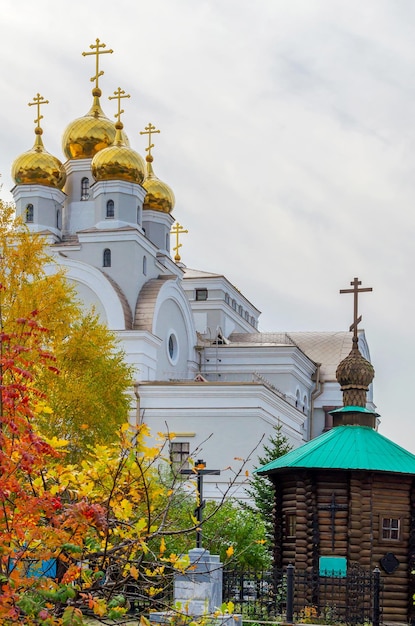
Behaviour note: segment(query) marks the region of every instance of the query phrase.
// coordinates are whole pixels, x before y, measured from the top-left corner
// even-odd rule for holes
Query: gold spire
[[[121,107],[121,99],[124,98],[130,98],[130,94],[125,94],[125,91],[118,87],[117,91],[114,91],[114,95],[107,98],[110,100],[117,99],[118,101],[118,110],[114,117],[117,118],[116,128],[120,128],[120,131],[123,127],[121,120],[121,116],[124,112],[124,111]]]
[[[149,153],[146,156],[146,161],[151,163],[153,160],[152,153],[151,155],[151,150],[154,146],[155,145],[151,143],[151,135],[154,134],[162,132],[156,128],[150,121],[149,124],[146,126],[144,131],[140,131],[140,135],[143,135],[148,134],[149,141],[148,145],[145,149],[145,151]]]
[[[95,82],[95,86],[92,91],[93,97],[93,103],[91,108],[85,116],[78,118],[69,124],[64,133],[62,141],[63,151],[68,159],[81,159],[92,158],[100,151],[112,145],[115,139],[116,131],[114,125],[105,115],[101,108],[99,99],[102,93],[98,83],[99,77],[103,75],[103,71],[99,70],[99,58],[101,54],[112,53],[112,50],[104,50],[107,44],[101,43],[98,38],[95,44],[89,45],[93,52],[82,52],[83,56],[95,55],[96,67],[96,73],[90,80]],[[128,138],[122,130],[122,139],[127,146],[129,145]]]
[[[117,120],[115,124],[116,133],[112,145],[100,151],[94,156],[91,165],[92,173],[96,181],[113,180],[126,181],[141,184],[143,183],[145,171],[145,166],[143,158],[126,144],[122,133],[123,125],[121,121],[121,114],[125,112],[121,108],[121,98],[130,98],[120,87],[114,92],[114,96],[109,96],[109,100],[118,99],[118,110],[115,116]]]
[[[179,249],[182,247],[182,243],[179,243],[179,235],[182,234],[188,233],[188,230],[184,229],[177,221],[172,228],[170,232],[174,235],[176,236],[176,244],[173,248],[173,249],[176,253],[174,258],[175,262],[179,262],[181,259],[181,257],[179,253]]]
[[[49,101],[44,99],[45,98],[38,93],[37,94],[33,99],[33,102],[29,102],[27,106],[37,106],[37,117],[34,121],[35,124],[37,124],[37,128],[40,128],[40,120],[43,119],[43,115],[41,115],[40,110],[41,105],[45,104],[49,104]]]
[[[99,55],[108,53],[112,55],[113,51],[112,49],[106,50],[102,49],[106,47],[106,44],[100,42],[98,37],[95,44],[91,44],[90,48],[93,52],[82,52],[82,55],[85,56],[95,55],[96,59],[96,72],[94,76],[90,78],[91,83],[95,81],[95,87],[92,92],[94,96],[100,97],[102,93],[99,87],[98,81],[100,76],[104,75],[104,72],[99,70]]]
[[[44,118],[40,111],[43,104],[49,104],[49,101],[44,99],[38,92],[32,102],[28,102],[28,106],[37,106],[37,116],[34,121],[36,138],[33,148],[16,158],[12,166],[12,176],[17,184],[35,184],[62,189],[66,179],[66,173],[60,161],[44,149],[42,138],[43,131],[40,125],[40,121]]]
[[[173,192],[169,186],[158,178],[154,173],[152,166],[153,158],[151,151],[154,145],[151,141],[152,135],[161,132],[150,121],[144,131],[140,131],[140,135],[148,135],[148,145],[145,149],[147,153],[146,158],[146,175],[143,186],[147,193],[143,205],[143,210],[152,210],[167,213],[171,213],[174,207],[175,199]]]

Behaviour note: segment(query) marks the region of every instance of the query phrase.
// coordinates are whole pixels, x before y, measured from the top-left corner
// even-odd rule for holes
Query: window
[[[238,311],[239,315],[243,316],[243,309],[242,305],[239,305],[238,307]]]
[[[89,180],[87,177],[83,177],[81,181],[81,200],[84,201],[89,199]]]
[[[236,312],[237,306],[237,304],[235,299],[233,299],[232,302],[232,307]]]
[[[145,255],[143,258],[143,275],[147,275],[147,259]]]
[[[296,534],[296,515],[293,513],[288,513],[285,517],[285,534],[286,538],[294,538]]]
[[[230,297],[228,293],[225,293],[225,303],[228,304],[230,303]]]
[[[59,229],[61,228],[61,213],[60,209],[57,209],[56,216],[56,228]]]
[[[196,295],[195,293],[196,299],[196,301],[206,301],[208,298],[208,290],[205,288],[201,289],[196,289]]]
[[[139,205],[137,207],[137,224],[141,224],[141,209]]]
[[[28,204],[26,207],[25,215],[25,219],[26,223],[30,223],[34,221],[34,209],[33,204]]]
[[[249,322],[249,312],[247,311],[245,311],[245,316],[244,314],[245,320]]]
[[[169,333],[167,344],[167,351],[169,360],[174,366],[178,360],[179,352],[178,341],[176,335],[172,330]]]
[[[189,442],[170,442],[170,459],[174,469],[178,471],[189,468],[189,462],[190,446]]]
[[[103,267],[111,267],[111,250],[109,249],[105,249],[103,253]]]
[[[401,530],[401,522],[400,518],[382,517],[381,522],[381,538],[384,540],[391,540],[395,541],[400,540]]]
[[[106,207],[106,218],[114,218],[115,214],[114,201],[110,199],[111,200],[108,200]]]

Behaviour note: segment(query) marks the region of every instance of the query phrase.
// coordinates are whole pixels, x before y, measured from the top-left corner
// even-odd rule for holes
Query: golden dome
[[[43,132],[39,126],[35,128],[36,139],[33,148],[16,158],[12,166],[12,176],[16,184],[35,184],[62,189],[66,179],[66,173],[61,162],[55,157],[46,151],[44,148],[41,136]]]
[[[101,92],[100,88],[95,88],[92,93],[94,97],[92,106],[90,110],[85,116],[78,118],[69,124],[66,129],[63,136],[62,143],[63,151],[68,159],[77,159],[92,158],[100,151],[110,146],[114,142],[116,132],[113,123],[105,115],[101,108],[99,99]],[[122,132],[123,142],[128,146],[129,144],[127,136]]]
[[[116,131],[114,143],[110,146],[98,152],[94,157],[91,164],[92,173],[96,181],[111,180],[121,180],[141,184],[144,179],[144,172],[145,166],[143,158],[126,144],[123,138],[122,130],[123,126],[120,121],[115,124]]]
[[[175,204],[175,197],[173,192],[170,187],[155,176],[152,167],[153,158],[151,154],[146,156],[147,167],[147,171],[145,179],[142,186],[147,192],[144,200],[143,209],[146,210],[153,210],[171,214]]]

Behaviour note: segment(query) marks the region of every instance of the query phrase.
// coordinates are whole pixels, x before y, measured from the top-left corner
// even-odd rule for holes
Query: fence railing
[[[301,621],[308,623],[318,622],[329,623],[340,622],[353,625],[369,622],[376,626],[381,623],[382,588],[379,569],[369,572],[356,567],[350,567],[345,576],[331,575],[320,576],[319,572],[296,570],[291,564],[285,571],[277,570],[267,572],[224,570],[223,583],[223,602],[232,601],[235,605],[235,611],[243,614],[245,618],[268,621],[280,617],[289,623]]]

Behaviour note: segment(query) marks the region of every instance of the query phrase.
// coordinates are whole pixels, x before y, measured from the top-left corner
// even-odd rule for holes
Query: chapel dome
[[[142,184],[144,177],[145,164],[143,158],[134,150],[125,143],[122,130],[123,126],[121,122],[115,123],[115,138],[113,144],[101,150],[95,154],[91,164],[92,173],[96,181],[111,180],[121,180],[138,184]]]
[[[110,146],[114,141],[116,132],[113,122],[107,118],[101,108],[99,99],[101,92],[100,88],[95,88],[92,93],[94,97],[92,106],[88,113],[84,116],[76,119],[68,125],[64,133],[62,141],[63,152],[68,159],[81,159],[92,158],[100,151]],[[122,132],[123,142],[128,146],[129,144],[127,136]]]
[[[143,210],[152,210],[171,214],[175,204],[175,197],[173,192],[168,185],[156,177],[153,171],[152,164],[153,159],[152,155],[146,155],[147,169],[146,176],[142,185],[147,193],[144,200],[143,206]]]
[[[348,356],[340,363],[336,371],[336,377],[343,393],[345,406],[366,406],[366,393],[374,377],[375,373],[374,369],[371,363],[362,356],[357,346],[357,342],[354,341],[352,349]]]
[[[34,145],[32,149],[17,157],[13,163],[11,173],[15,183],[19,185],[23,184],[40,185],[62,189],[66,180],[66,173],[60,160],[47,152],[44,148],[41,136],[43,132],[39,125],[35,130],[36,137]]]

